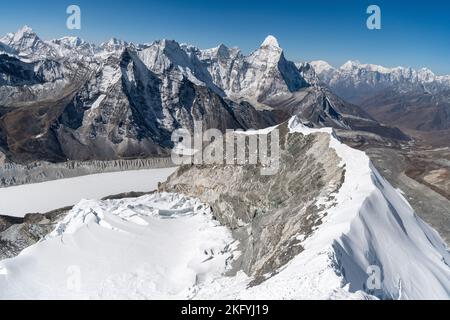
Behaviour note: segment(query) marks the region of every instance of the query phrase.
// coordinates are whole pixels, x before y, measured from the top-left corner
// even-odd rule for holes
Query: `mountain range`
[[[399,130],[381,124],[359,107],[343,100],[321,83],[310,64],[297,65],[286,59],[277,39],[269,35],[257,50],[246,56],[237,48],[229,48],[223,45],[210,49],[203,50],[171,40],[161,40],[146,44],[135,44],[113,39],[98,46],[73,37],[44,41],[30,28],[26,26],[0,39],[0,150],[10,162],[27,162],[41,160],[56,162],[71,160],[108,160],[167,155],[172,145],[170,138],[172,131],[181,127],[192,130],[194,121],[201,120],[205,128],[232,129],[264,128],[289,119],[293,115],[299,115],[308,126],[328,126],[348,130],[370,131],[389,138],[408,140],[407,136]]]
[[[403,67],[389,68],[377,65],[363,64],[357,61],[349,61],[337,69],[324,61],[313,61],[311,64],[320,80],[335,93],[347,101],[357,104],[378,121],[398,127],[410,133],[418,133],[423,136],[435,132],[433,141],[440,141],[450,146],[450,139],[442,139],[442,135],[447,136],[450,131],[450,75],[440,76],[425,68],[418,70]]]

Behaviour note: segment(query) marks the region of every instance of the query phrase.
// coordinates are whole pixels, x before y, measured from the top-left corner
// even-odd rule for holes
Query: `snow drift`
[[[101,201],[93,200],[85,200],[76,205],[45,240],[24,250],[18,257],[0,262],[0,270],[4,271],[0,279],[0,299],[143,299],[162,299],[187,298],[193,295],[196,287],[210,280],[224,272],[228,260],[232,255],[228,247],[233,241],[228,230],[212,220],[208,206],[196,200],[173,194],[154,194],[135,199]]]

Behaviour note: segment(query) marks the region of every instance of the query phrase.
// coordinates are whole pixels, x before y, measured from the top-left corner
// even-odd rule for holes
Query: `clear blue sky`
[[[150,42],[156,39],[166,38],[192,44],[202,48],[212,47],[222,43],[231,46],[239,46],[246,54],[257,48],[268,33],[276,36],[289,59],[299,61],[323,59],[335,65],[339,65],[350,59],[390,66],[404,65],[416,68],[426,66],[439,74],[450,74],[450,1],[445,0],[409,1],[383,1],[347,0],[343,1],[263,0],[127,0],[123,1],[91,0],[43,0],[39,1],[22,0],[18,1],[3,1],[0,5],[2,16],[0,20],[0,34],[14,31],[24,24],[31,26],[42,38],[47,39],[74,34],[92,42],[101,42],[113,37],[135,42]],[[78,4],[82,11],[82,30],[74,32],[66,29],[66,9],[69,4]],[[366,9],[369,4],[378,4],[382,10],[382,31],[371,31],[366,28]]]

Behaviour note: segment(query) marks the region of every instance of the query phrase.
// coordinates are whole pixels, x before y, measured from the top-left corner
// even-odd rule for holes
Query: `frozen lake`
[[[177,169],[173,167],[174,168],[151,169],[105,173],[84,176],[51,181],[40,183],[17,186],[6,188],[0,188],[0,215],[5,215],[21,217],[28,213],[44,213],[56,209],[76,204],[83,199],[100,199],[107,196],[133,191],[140,192],[148,192],[157,188],[158,182],[162,182]]]

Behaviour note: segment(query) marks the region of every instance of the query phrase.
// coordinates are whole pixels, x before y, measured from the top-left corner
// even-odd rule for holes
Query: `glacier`
[[[7,215],[17,217],[22,217],[28,213],[37,212],[42,213],[76,204],[82,199],[98,199],[108,196],[132,191],[139,192],[149,192],[156,189],[158,183],[163,181],[177,169],[174,167],[159,169],[150,169],[134,170],[93,174],[70,178],[54,180],[4,188],[0,188],[0,211],[3,215]],[[27,201],[20,201],[26,196]]]

